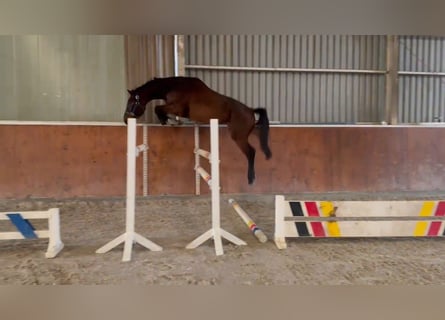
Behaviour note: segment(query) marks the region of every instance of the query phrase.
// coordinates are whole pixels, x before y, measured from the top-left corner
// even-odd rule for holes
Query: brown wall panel
[[[125,157],[126,141],[125,127],[65,126],[0,126],[0,145],[4,153],[0,158],[0,198],[46,197],[79,197],[92,196],[96,197],[109,196],[121,196],[125,194],[125,183],[126,161]]]
[[[368,192],[399,191],[418,191],[441,190],[445,185],[444,165],[445,161],[445,152],[441,137],[445,132],[444,128],[368,127],[357,128],[341,127],[313,128],[302,127],[298,128],[271,128],[271,145],[273,156],[271,160],[266,161],[256,138],[251,136],[251,141],[257,150],[256,159],[256,183],[252,186],[248,186],[246,177],[247,165],[246,160],[229,136],[226,128],[222,128],[220,135],[221,179],[222,193],[279,193],[347,191]],[[168,184],[151,180],[150,187],[153,194],[176,193],[187,193],[191,195],[194,191],[193,156],[191,152],[193,148],[193,128],[172,128],[158,127],[149,131],[150,138],[161,144],[162,136],[169,136],[168,144],[161,148],[151,144],[151,151],[159,150],[158,159],[151,155],[149,168],[157,168],[156,176],[161,177],[167,181],[176,181],[174,189]],[[208,149],[208,128],[201,128],[201,139],[203,148]],[[208,193],[208,188],[202,185],[202,193]]]
[[[150,127],[148,133],[148,142],[149,146],[148,161],[148,190],[149,194],[192,194],[194,189],[194,179],[193,128],[189,127],[172,127],[168,128],[158,127]]]
[[[273,157],[267,161],[259,147],[258,139],[253,135],[250,140],[256,149],[256,182],[251,186],[247,184],[247,160],[229,136],[225,126],[220,131],[221,185],[223,193],[285,193],[347,191],[354,192],[425,191],[444,190],[445,186],[445,128],[405,127],[301,127],[294,128],[272,127],[270,141]],[[0,126],[0,145],[3,151],[0,161],[0,198],[49,197],[101,197],[125,195],[126,137],[125,127],[83,126]],[[148,154],[148,193],[152,195],[173,194],[194,194],[195,187],[193,127],[172,127],[150,126],[148,130],[149,149]],[[209,150],[209,127],[200,127],[201,148]],[[137,159],[137,194],[142,195],[142,156]],[[208,187],[201,182],[201,194],[209,193]],[[142,143],[142,128],[138,126],[138,144]],[[202,165],[210,172],[209,164],[203,158]]]
[[[416,187],[422,190],[430,190],[432,189],[445,190],[445,131],[436,131],[436,129],[430,128],[423,130],[423,134],[418,134],[414,131],[408,131],[406,134],[406,157],[402,160],[409,166],[407,174],[407,183]]]

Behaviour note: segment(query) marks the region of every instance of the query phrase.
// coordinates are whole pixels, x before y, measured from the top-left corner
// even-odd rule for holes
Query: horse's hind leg
[[[248,143],[247,142],[247,146],[248,150],[246,155],[248,160],[248,183],[251,184],[254,182],[255,178],[254,162],[255,158],[255,154],[256,152],[254,148]]]
[[[246,157],[248,161],[248,171],[247,175],[248,179],[248,183],[251,184],[254,182],[255,178],[255,171],[254,167],[255,155],[256,151],[255,150],[248,142],[247,137],[243,136],[238,136],[237,134],[232,131],[231,136]]]
[[[251,184],[254,182],[255,178],[255,174],[254,163],[256,150],[246,141],[248,140],[235,140],[235,141],[247,158],[248,162],[248,171],[247,175],[248,179],[248,183]]]
[[[234,112],[236,113],[232,113],[230,122],[228,123],[228,127],[231,137],[235,142],[244,154],[248,161],[248,170],[247,175],[249,184],[253,183],[255,179],[255,167],[254,169],[255,156],[256,150],[248,143],[248,138],[254,128],[255,124],[255,119],[252,113]]]

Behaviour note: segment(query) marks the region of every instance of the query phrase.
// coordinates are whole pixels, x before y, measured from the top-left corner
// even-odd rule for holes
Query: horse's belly
[[[189,118],[194,121],[204,123],[208,123],[212,119],[218,119],[220,123],[227,123],[230,118],[230,113],[222,107],[218,105],[198,104],[190,106],[189,110],[190,116]]]

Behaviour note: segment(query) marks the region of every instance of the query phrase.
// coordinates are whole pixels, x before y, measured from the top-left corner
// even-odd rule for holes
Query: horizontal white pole
[[[32,121],[10,120],[0,120],[0,125],[43,125],[66,126],[125,126],[124,122],[106,122],[84,121]]]
[[[297,128],[301,127],[318,128],[325,128],[327,127],[338,128],[405,128],[428,127],[435,128],[441,128],[445,127],[445,122],[429,122],[413,123],[390,125],[383,123],[345,123],[333,124],[300,123],[296,124],[280,122],[281,121],[270,121],[270,127],[283,128]],[[31,125],[52,126],[123,126],[125,125],[117,122],[61,122],[39,121],[0,120],[0,125],[6,125],[27,126]],[[160,124],[141,123],[136,126],[147,127],[166,127]],[[192,123],[188,124],[183,124],[179,127],[194,127],[198,124]],[[199,124],[198,127],[209,127],[209,125],[203,124]],[[226,127],[223,124],[218,127]]]
[[[297,68],[263,67],[253,67],[231,66],[219,66],[197,65],[185,65],[185,69],[211,70],[232,71],[242,71],[265,72],[294,72],[317,73],[344,73],[351,74],[349,73],[362,74],[386,74],[386,70],[376,70],[354,69],[333,69],[311,68]]]
[[[25,237],[19,232],[0,232],[0,240],[14,240],[25,239]],[[39,231],[34,231],[38,238],[50,238],[50,234],[49,230],[43,230]]]
[[[445,76],[445,73],[443,72],[426,72],[408,71],[398,71],[398,74],[401,75],[406,75],[423,76]]]
[[[51,217],[51,213],[48,211],[32,211],[22,212],[18,211],[16,212],[0,212],[0,220],[9,220],[7,214],[19,214],[25,219],[48,219]]]
[[[210,160],[211,154],[210,152],[202,149],[195,149],[195,153],[209,160]]]

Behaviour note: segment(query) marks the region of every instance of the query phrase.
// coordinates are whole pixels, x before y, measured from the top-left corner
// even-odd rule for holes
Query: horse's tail
[[[266,159],[270,159],[272,155],[271,150],[270,150],[268,145],[269,135],[269,120],[267,114],[267,110],[264,108],[257,108],[252,110],[256,113],[259,114],[259,118],[256,124],[256,125],[259,129],[259,136],[260,144],[261,148],[266,156]]]

